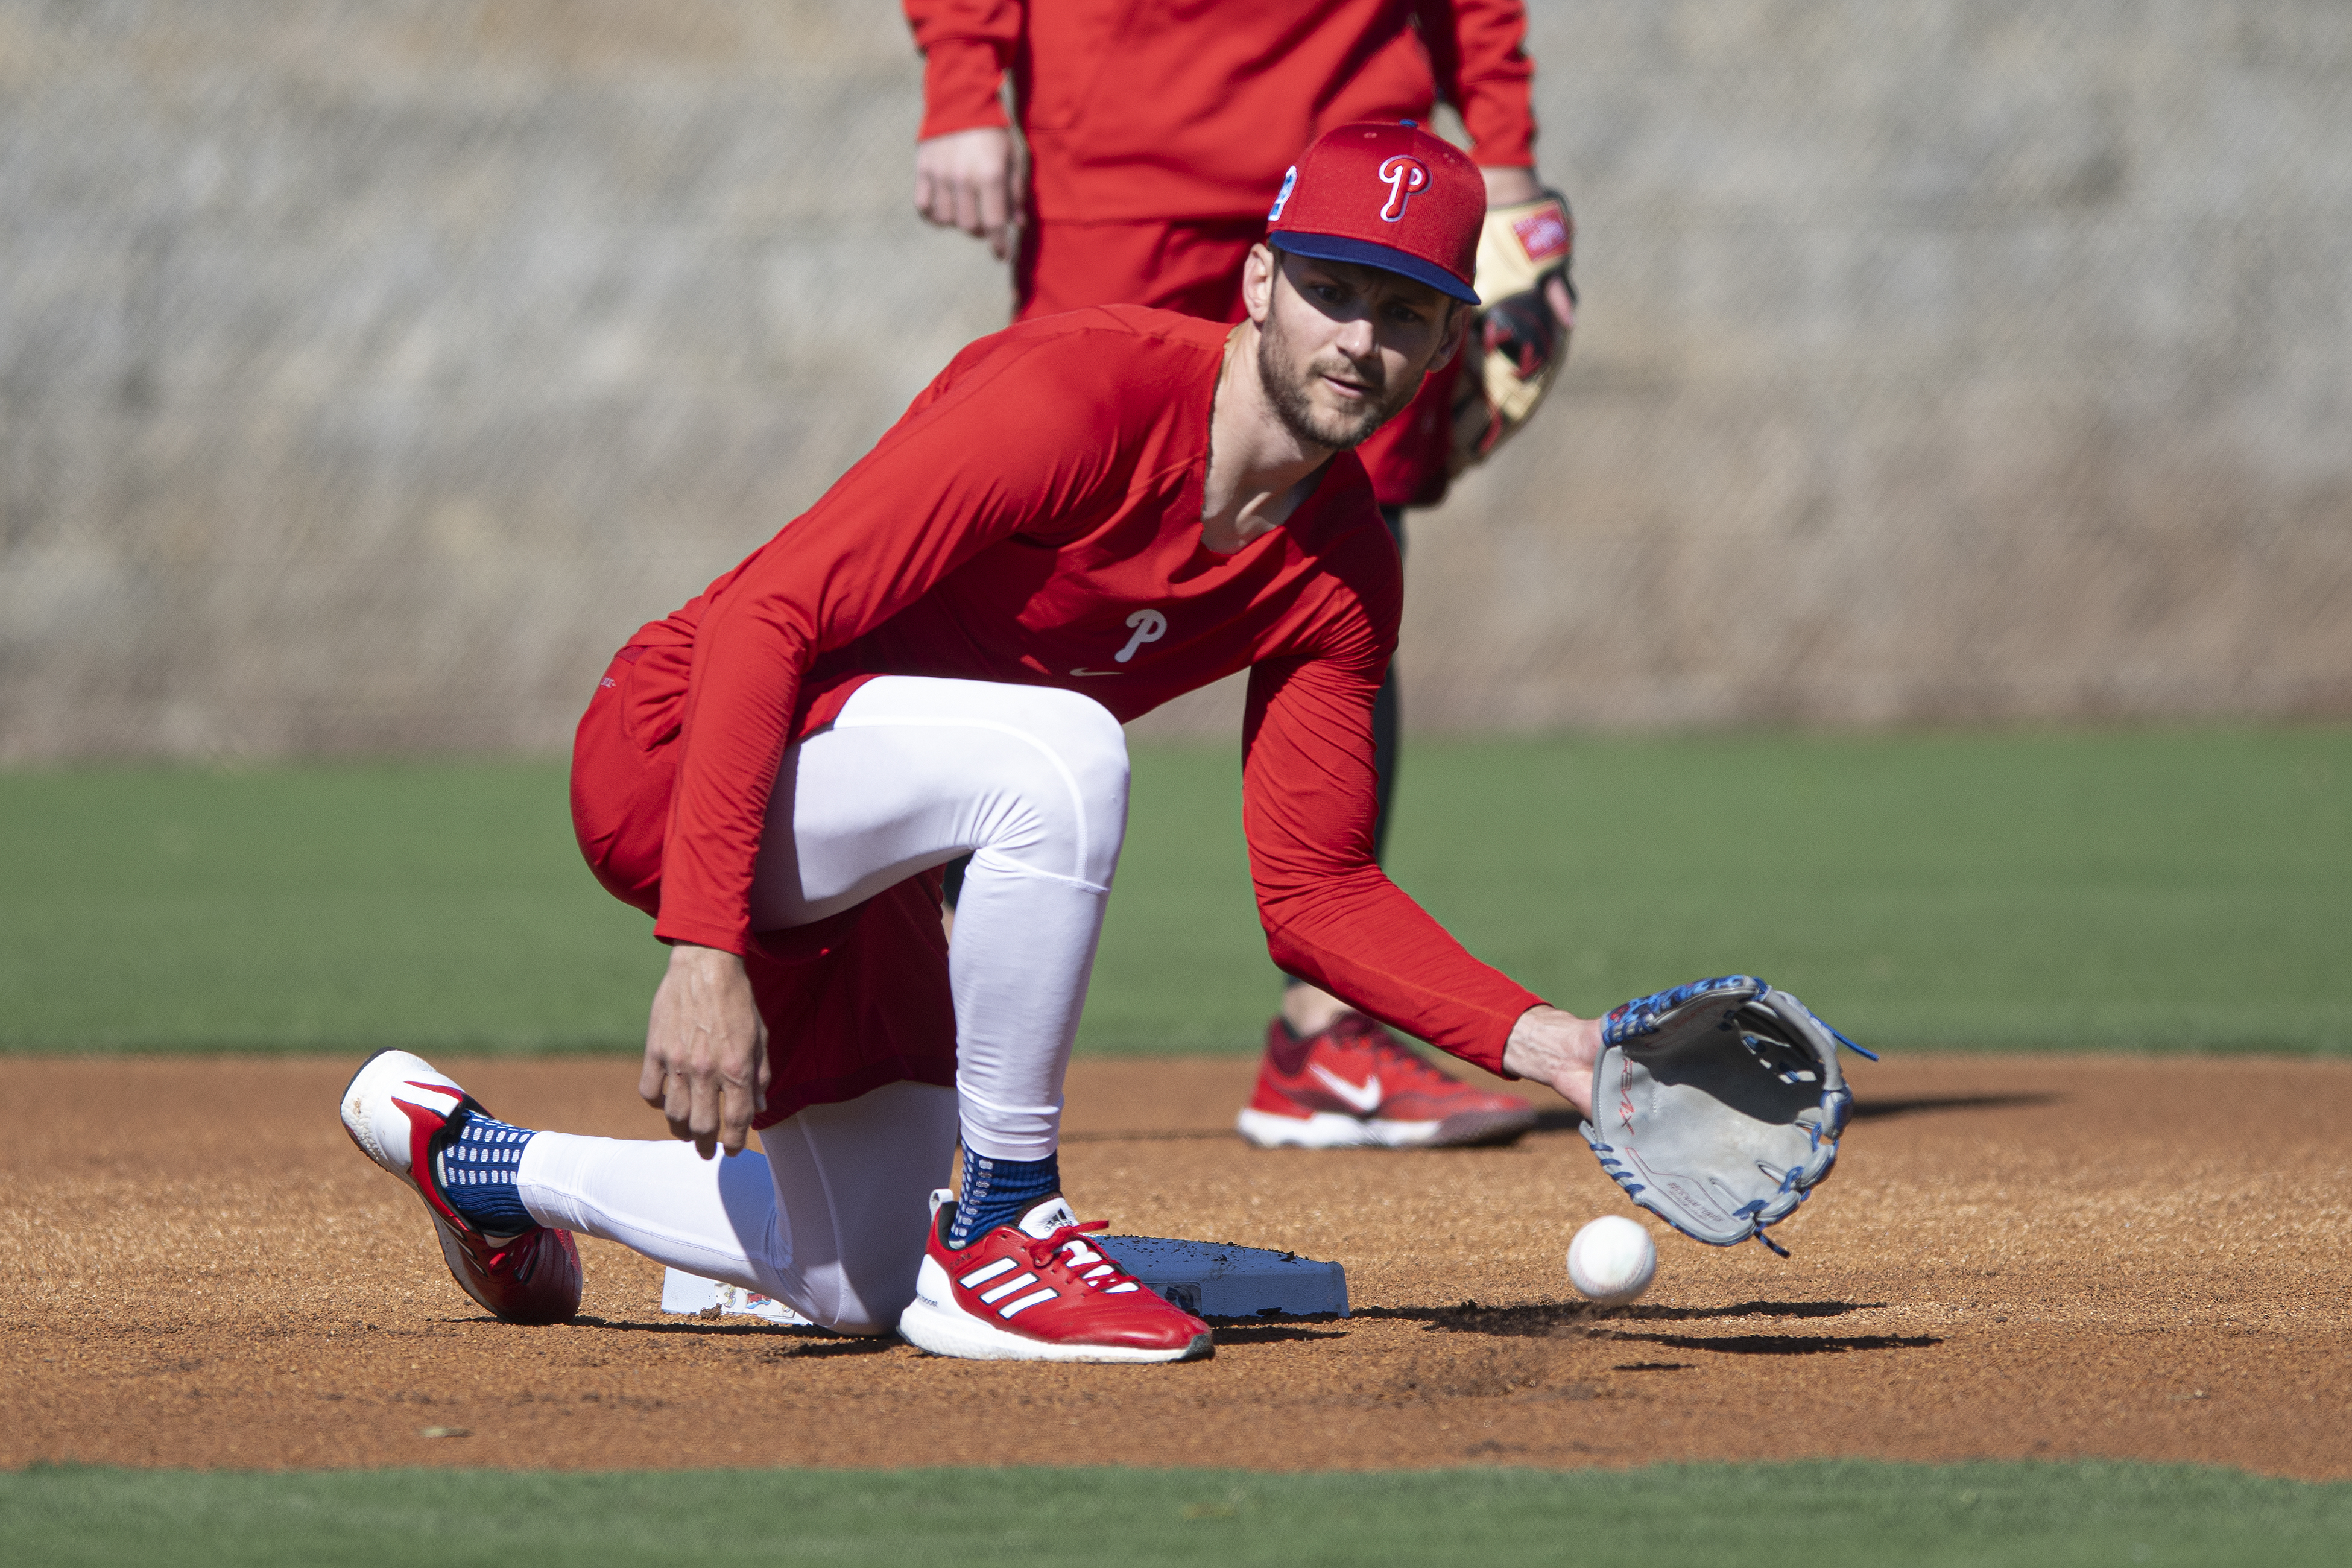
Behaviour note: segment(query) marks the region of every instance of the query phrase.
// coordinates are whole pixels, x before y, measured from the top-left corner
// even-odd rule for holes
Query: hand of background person
[[[1480,171],[1485,182],[1488,205],[1493,207],[1542,200],[1546,191],[1533,168],[1482,167]],[[1546,300],[1562,328],[1572,331],[1575,325],[1575,306],[1562,279],[1555,278],[1548,281],[1545,290]]]
[[[709,1160],[721,1146],[730,1155],[741,1152],[752,1121],[764,1104],[771,1075],[765,1035],[742,959],[730,952],[677,943],[653,1002],[639,1088],[641,1098],[664,1111],[674,1137],[694,1142],[700,1157]]]
[[[918,142],[916,153],[915,207],[926,220],[939,226],[955,227],[986,241],[999,260],[1009,255],[1012,229],[1024,196],[1009,131],[983,126]]]
[[[1580,1018],[1569,1012],[1540,1005],[1519,1016],[1508,1038],[1502,1064],[1507,1072],[1549,1085],[1588,1119],[1591,1114],[1592,1070],[1601,1047],[1600,1020]]]

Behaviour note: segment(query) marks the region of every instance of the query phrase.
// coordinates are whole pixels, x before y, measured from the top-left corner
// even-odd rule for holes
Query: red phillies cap
[[[1408,121],[1396,123],[1358,122],[1337,128],[1316,141],[1286,175],[1268,217],[1268,240],[1281,250],[1306,257],[1366,265],[1402,274],[1470,304],[1479,301],[1474,279],[1477,245],[1486,206],[1483,178],[1470,159],[1453,145]]]

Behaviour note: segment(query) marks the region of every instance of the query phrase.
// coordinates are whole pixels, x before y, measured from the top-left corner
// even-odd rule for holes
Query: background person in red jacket
[[[1241,321],[1243,260],[1265,231],[1267,205],[1297,153],[1329,127],[1358,121],[1427,121],[1441,98],[1459,111],[1492,206],[1539,199],[1521,0],[1188,0],[1129,6],[1034,5],[1023,0],[904,0],[925,65],[925,109],[916,158],[916,206],[932,223],[964,228],[1012,260],[1017,321],[1092,305],[1139,302],[1224,322]],[[1294,978],[1270,1026],[1256,1091],[1239,1119],[1244,1136],[1266,1146],[1426,1146],[1508,1140],[1534,1124],[1534,1110],[1519,1097],[1476,1090],[1437,1071],[1370,1016],[1320,987]],[[1428,377],[1416,399],[1358,450],[1402,555],[1404,509],[1443,500],[1454,449],[1454,380],[1472,355],[1456,355]],[[1399,700],[1393,675],[1381,686],[1374,727],[1381,784],[1374,852],[1384,845],[1398,763]],[[1008,75],[1028,157],[1024,184],[1001,97]],[[1550,284],[1552,307],[1563,327],[1573,320],[1564,279]]]

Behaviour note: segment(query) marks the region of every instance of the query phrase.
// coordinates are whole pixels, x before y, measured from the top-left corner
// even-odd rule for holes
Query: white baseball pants
[[[992,1157],[1034,1161],[1057,1148],[1064,1079],[1125,828],[1129,772],[1122,731],[1099,703],[1061,689],[912,677],[880,677],[855,692],[834,726],[790,749],[778,773],[751,893],[755,928],[803,925],[849,908],[902,879],[971,852],[950,955],[960,1055],[956,1093],[901,1082],[843,1105],[809,1108],[760,1135],[769,1158],[701,1161],[686,1143],[622,1142],[541,1132],[527,1148],[519,1175],[522,1203],[537,1220],[620,1242],[665,1264],[772,1295],[819,1323],[848,1332],[887,1332],[912,1294],[927,1216],[925,1194],[948,1177],[958,1129],[967,1148]]]

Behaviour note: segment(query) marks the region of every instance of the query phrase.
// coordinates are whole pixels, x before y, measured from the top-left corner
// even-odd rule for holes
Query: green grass
[[[105,770],[0,774],[0,1043],[18,1048],[106,1047],[163,1049],[419,1047],[538,1048],[637,1042],[662,960],[646,920],[598,889],[572,840],[564,771],[552,764],[459,763],[229,773]]]
[[[2347,1049],[2352,1029],[2331,988],[2352,920],[2352,730],[2287,730],[1868,737],[1758,736],[1418,743],[1409,752],[1391,859],[1394,875],[1479,953],[1562,1004],[1588,1011],[1700,973],[1750,970],[1794,990],[1864,1043],[2052,1047]],[[119,769],[0,774],[0,1047],[634,1048],[661,958],[645,920],[597,890],[571,844],[562,770],[553,764],[441,763],[219,773]],[[1133,824],[1081,1040],[1096,1051],[1254,1050],[1276,993],[1252,910],[1239,832],[1236,747],[1139,747]]]
[[[2347,1049],[2352,1024],[2333,990],[2352,924],[2352,731],[2303,730],[1841,737],[1751,736],[1418,744],[1408,750],[1388,859],[1392,875],[1478,954],[1558,1003],[1584,1013],[1701,974],[1753,972],[1793,991],[1864,1044],[2035,1047]],[[1256,1043],[1275,996],[1251,907],[1232,751],[1150,752],[1139,757],[1132,828],[1082,1038],[1096,1049],[1216,1049]]]
[[[1818,1568],[1868,1564],[2197,1565],[2339,1563],[2352,1540],[2352,1484],[2311,1485],[2212,1469],[2113,1464],[1974,1464],[1938,1468],[1843,1461],[1790,1465],[1664,1467],[1625,1472],[1490,1470],[1273,1475],[1235,1471],[967,1470],[572,1474],[479,1471],[206,1473],[48,1468],[0,1476],[0,1521],[12,1563],[26,1564],[380,1564],[387,1562],[509,1568],[530,1564],[908,1563],[1307,1565],[1606,1563],[1616,1568],[1721,1563]]]

